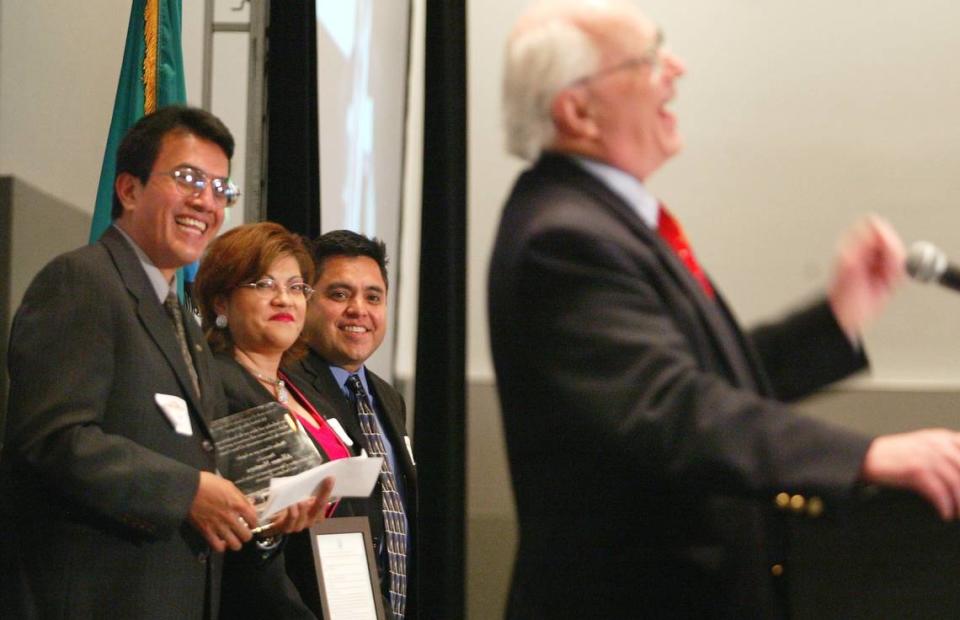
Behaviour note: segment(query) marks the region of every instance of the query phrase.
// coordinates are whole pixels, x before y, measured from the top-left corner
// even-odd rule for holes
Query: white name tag
[[[184,399],[177,396],[157,393],[155,396],[155,401],[176,432],[181,435],[192,436],[193,434],[188,407]]]
[[[345,445],[349,447],[352,447],[354,443],[340,423],[336,418],[327,418],[326,422],[334,431]]]

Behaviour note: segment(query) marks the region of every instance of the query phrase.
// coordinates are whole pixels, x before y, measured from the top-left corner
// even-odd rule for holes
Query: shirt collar
[[[632,207],[647,226],[652,230],[658,230],[659,202],[645,187],[641,181],[628,173],[603,162],[574,154],[571,158],[589,173],[600,181]]]
[[[355,374],[359,376],[364,389],[372,405],[373,400],[373,396],[368,384],[367,375],[365,370],[365,366],[361,366],[357,371],[352,372],[340,367],[331,365],[330,369],[342,391],[353,400],[353,395],[351,389],[346,384],[349,377]]]
[[[147,255],[131,237],[119,226],[114,221],[113,225],[121,234],[134,251],[152,286],[161,304],[165,301],[171,290],[177,290],[176,272],[169,283],[162,273],[152,262]]]

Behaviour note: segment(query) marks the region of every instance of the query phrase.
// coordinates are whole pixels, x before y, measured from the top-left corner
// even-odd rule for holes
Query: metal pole
[[[264,147],[265,123],[265,76],[266,30],[269,12],[269,0],[250,1],[250,18],[248,23],[214,22],[215,0],[205,0],[204,17],[204,34],[202,80],[202,107],[209,112],[212,108],[213,72],[214,55],[213,50],[214,34],[224,32],[248,33],[249,42],[248,55],[248,87],[244,203],[244,222],[255,222],[264,219],[266,211],[263,201],[265,194],[265,177],[266,155]]]
[[[245,189],[244,215],[246,222],[257,222],[266,218],[266,207],[264,198],[267,194],[266,189],[266,177],[267,155],[265,144],[267,121],[265,114],[266,94],[266,85],[265,81],[267,44],[266,34],[269,18],[270,0],[260,0],[250,2],[248,83]]]
[[[202,97],[201,99],[203,110],[211,111],[212,89],[213,38],[214,25],[213,27],[214,0],[205,0],[204,17],[204,35],[202,69]]]

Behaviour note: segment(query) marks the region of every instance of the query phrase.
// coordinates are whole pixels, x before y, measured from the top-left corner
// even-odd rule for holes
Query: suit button
[[[793,495],[790,499],[790,508],[795,512],[801,512],[804,508],[806,502],[805,498],[801,495],[797,494],[798,495]]]
[[[211,452],[215,449],[213,445],[209,440],[205,439],[202,442],[202,449],[207,452]]]
[[[808,499],[806,510],[809,517],[814,518],[821,516],[824,510],[824,503],[821,498],[815,496]]]
[[[771,573],[775,577],[779,577],[783,575],[784,571],[784,566],[779,563],[772,565],[770,569]]]
[[[776,495],[775,500],[775,504],[779,509],[783,510],[787,509],[790,503],[790,495],[785,492],[781,492]]]
[[[200,552],[197,556],[197,559],[200,564],[206,564],[209,555],[209,551],[202,551],[204,552]]]

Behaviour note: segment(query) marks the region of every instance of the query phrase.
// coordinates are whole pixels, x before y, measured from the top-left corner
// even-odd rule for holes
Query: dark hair
[[[349,230],[334,230],[326,233],[315,239],[311,244],[311,249],[316,267],[316,277],[319,278],[322,274],[325,261],[329,258],[340,256],[355,257],[365,256],[374,260],[378,265],[385,285],[388,285],[386,246],[384,242],[377,238],[369,238]]]
[[[125,134],[117,150],[115,178],[124,173],[129,173],[140,179],[141,183],[146,184],[161,147],[164,137],[172,133],[190,134],[214,143],[221,148],[228,160],[232,158],[234,147],[234,140],[229,130],[216,116],[202,109],[176,105],[164,107],[138,120]],[[111,216],[114,220],[121,216],[124,210],[114,188]]]
[[[297,262],[305,282],[313,282],[314,263],[302,239],[279,224],[270,221],[239,226],[228,231],[211,242],[201,263],[194,284],[193,293],[200,311],[202,323],[210,347],[215,352],[233,352],[234,343],[229,330],[215,328],[216,311],[215,304],[219,298],[226,298],[237,286],[257,280],[264,275],[275,260],[285,256],[292,256]],[[306,344],[299,340],[284,353],[283,364],[299,358],[306,352]]]

